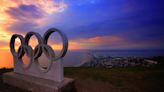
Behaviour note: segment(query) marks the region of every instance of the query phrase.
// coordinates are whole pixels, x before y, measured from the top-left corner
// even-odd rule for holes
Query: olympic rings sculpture
[[[24,38],[22,35],[16,34],[12,35],[10,42],[10,49],[12,54],[15,59],[19,62],[22,60],[23,55],[24,57],[25,52],[30,59],[29,62],[26,66],[22,66],[25,68],[23,69],[28,69],[31,65],[33,60],[35,62],[42,72],[48,72],[51,67],[53,61],[56,61],[64,57],[67,51],[68,47],[68,40],[65,34],[61,31],[55,28],[52,28],[50,29],[46,32],[45,33],[43,36],[43,38],[39,33],[33,32],[28,32]],[[53,33],[55,32],[59,33],[60,37],[61,36],[63,44],[62,45],[62,49],[59,55],[57,56],[56,57],[55,53],[50,45],[46,44],[48,43],[49,36]],[[49,61],[48,65],[46,69],[44,69],[38,64],[39,62],[38,63],[38,59],[42,54],[43,52],[48,58],[49,56]],[[32,36],[35,36],[36,37],[38,41],[38,45],[34,48],[34,51],[32,48],[29,44],[29,41]],[[16,38],[19,38],[21,43],[21,45],[19,47],[17,52],[16,53],[15,46],[15,42]]]

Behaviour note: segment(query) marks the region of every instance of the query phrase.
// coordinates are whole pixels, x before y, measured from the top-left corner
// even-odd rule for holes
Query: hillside
[[[111,69],[97,68],[65,68],[65,76],[68,77],[73,78],[76,80],[75,85],[78,92],[164,92],[164,69],[162,68],[153,67],[149,68],[138,67],[134,67],[132,68],[115,68]],[[6,85],[2,83],[2,73],[7,72],[12,70],[1,69],[0,72],[0,92],[24,92],[26,91],[17,88]]]

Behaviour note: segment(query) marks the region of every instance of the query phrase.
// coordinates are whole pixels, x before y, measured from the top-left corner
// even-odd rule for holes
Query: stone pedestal
[[[10,43],[10,49],[13,56],[14,66],[14,72],[7,73],[3,74],[3,79],[4,83],[6,83],[20,88],[34,92],[73,92],[74,84],[74,79],[64,78],[64,69],[62,60],[64,57],[67,51],[68,47],[68,40],[64,33],[61,31],[55,28],[52,28],[46,31],[43,37],[38,33],[34,32],[29,32],[23,37],[24,36],[18,34],[14,34],[11,38]],[[61,37],[63,43],[62,47],[63,45],[62,49],[59,54],[56,55],[53,49],[50,45],[47,44],[49,37],[53,32],[57,32]],[[33,50],[32,48],[29,44],[29,41],[32,36],[35,36],[37,39],[39,44]],[[15,39],[19,37],[21,44],[19,47],[18,51],[15,50]],[[24,63],[23,61],[27,62],[25,61],[28,59],[23,59],[23,55],[24,57],[26,55],[28,58],[29,63],[25,64]],[[41,56],[43,55],[47,56],[45,57]],[[47,60],[43,60],[46,58],[47,58]],[[43,62],[43,66],[42,64]]]
[[[44,79],[32,76],[31,76],[20,74],[13,72],[10,72],[3,74],[3,79],[4,83],[17,87],[30,91],[35,92],[74,92],[76,91],[74,87],[74,80],[69,78],[63,78],[65,79],[61,82],[56,82],[52,80]]]
[[[63,63],[62,59],[60,59],[54,62],[52,61],[48,61],[53,63],[52,64],[51,67],[48,72],[41,72],[39,66],[38,68],[39,64],[34,63],[37,61],[32,61],[32,62],[29,68],[27,69],[26,70],[23,66],[23,63],[22,62],[24,61],[18,60],[15,58],[14,59],[14,72],[17,73],[25,75],[33,76],[39,78],[46,79],[58,82],[60,82],[64,80],[64,74]]]

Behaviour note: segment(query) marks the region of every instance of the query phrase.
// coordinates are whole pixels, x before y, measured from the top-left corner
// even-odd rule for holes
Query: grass
[[[78,67],[80,68],[65,68],[64,71],[66,77],[69,77],[75,79],[75,85],[77,89],[78,92],[164,92],[164,68],[158,68],[154,67],[150,68],[139,67],[127,68],[115,68],[111,69],[99,68],[82,68]],[[8,86],[10,85],[3,84],[2,79],[2,74],[5,72],[12,71],[12,69],[0,69],[0,92],[13,92],[13,90],[16,92],[26,92],[22,90],[14,87]]]
[[[164,92],[164,69],[161,68],[161,69],[153,67],[154,68],[152,68],[134,67],[132,68],[115,68],[111,69],[99,68],[65,68],[65,75],[70,77],[77,78],[77,80],[91,80],[107,82],[110,85],[112,85],[117,89],[121,90],[121,92]]]

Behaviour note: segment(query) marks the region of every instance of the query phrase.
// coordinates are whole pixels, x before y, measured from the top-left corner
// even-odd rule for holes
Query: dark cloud
[[[84,3],[80,5],[79,6],[78,1],[77,1],[70,0],[66,2],[70,5],[69,6],[68,10],[64,12],[54,16],[55,22],[47,25],[47,27],[55,26],[65,31],[69,37],[70,39],[74,39],[87,38],[98,36],[104,36],[117,35],[122,37],[126,39],[124,43],[131,44],[133,45],[133,43],[144,44],[145,47],[148,47],[148,45],[153,46],[158,48],[163,46],[164,24],[164,15],[163,10],[164,8],[162,4],[164,2],[161,0],[136,0],[130,0],[132,1],[126,0],[103,0],[99,1],[99,3],[92,5],[89,3]],[[103,44],[108,47],[111,44]],[[119,44],[121,48],[121,44],[123,45],[123,43],[117,43]],[[103,49],[103,45],[101,45],[102,47]]]
[[[9,30],[15,33],[23,33],[26,32],[24,33],[31,31],[36,31],[36,26],[38,25],[32,22],[23,21],[19,21],[12,24],[12,25],[8,27],[8,31]]]
[[[20,5],[19,7],[15,8],[12,7],[7,10],[6,12],[12,17],[14,18],[12,19],[17,19],[21,21],[22,20],[26,20],[35,18],[39,18],[43,17],[43,15],[41,11],[39,10],[40,9],[33,5]]]
[[[20,5],[19,7],[15,8],[12,7],[10,8],[6,11],[12,18],[16,20],[16,21],[11,24],[7,29],[10,31],[18,33],[21,32],[19,33],[30,31],[35,31],[37,26],[39,25],[36,23],[35,24],[35,20],[39,19],[44,17],[42,12],[37,7],[33,5]]]
[[[41,28],[38,30],[42,30],[47,29],[51,27],[55,27],[64,31],[68,36],[71,40],[83,38],[90,38],[98,36],[109,36],[113,35],[120,36],[125,39],[123,43],[119,43],[116,45],[123,45],[124,43],[128,44],[138,43],[139,44],[143,44],[147,42],[147,45],[151,45],[151,41],[158,47],[163,46],[164,24],[163,1],[161,0],[130,0],[132,1],[126,0],[85,0],[87,1],[79,0],[76,1],[72,0],[67,0],[66,2],[68,5],[68,9],[62,12],[53,14],[49,16],[50,23],[49,21]],[[32,20],[34,19],[38,19],[44,17],[42,13],[36,6],[32,5],[20,5],[19,7],[15,8],[9,8],[8,12],[6,13],[10,14],[14,19],[19,20],[8,27],[8,29],[17,32],[33,31],[37,30],[36,28],[37,24]],[[103,45],[106,47],[111,46],[108,43]],[[43,31],[39,32],[43,34]],[[86,3],[89,2],[91,3]]]

